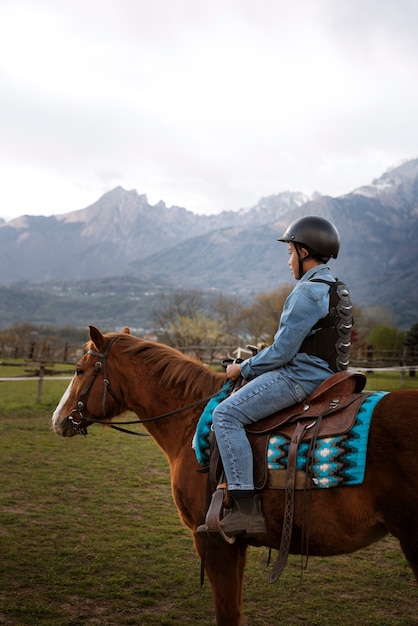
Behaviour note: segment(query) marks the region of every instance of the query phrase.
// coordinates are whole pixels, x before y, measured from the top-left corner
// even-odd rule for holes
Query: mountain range
[[[18,321],[29,321],[78,326],[93,322],[111,327],[127,325],[143,328],[149,321],[159,295],[173,289],[217,290],[250,298],[261,291],[267,292],[292,279],[287,264],[287,246],[276,242],[289,223],[301,215],[323,215],[335,223],[341,235],[341,247],[338,259],[331,262],[334,274],[349,284],[354,304],[363,307],[383,307],[392,310],[398,327],[409,328],[418,319],[418,296],[411,282],[418,256],[418,158],[389,169],[379,178],[342,196],[334,197],[315,195],[311,199],[299,192],[286,192],[263,198],[254,207],[212,215],[198,215],[181,207],[167,207],[163,201],[150,206],[146,196],[117,187],[85,209],[48,217],[25,215],[7,222],[0,221],[0,327]]]

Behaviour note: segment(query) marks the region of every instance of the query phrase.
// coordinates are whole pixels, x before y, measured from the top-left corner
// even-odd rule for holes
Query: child
[[[272,344],[240,364],[230,364],[226,371],[229,380],[236,380],[241,376],[248,382],[218,405],[213,413],[213,425],[233,505],[226,513],[221,523],[223,531],[230,536],[243,535],[251,538],[266,532],[265,521],[261,511],[259,496],[254,493],[252,450],[243,427],[288,406],[304,400],[318,385],[335,372],[347,368],[352,324],[351,305],[347,288],[335,280],[326,264],[330,258],[337,258],[340,240],[336,227],[324,217],[308,216],[296,219],[278,240],[289,244],[289,268],[298,283],[286,300],[277,331]],[[330,308],[330,293],[337,294],[338,306]],[[204,524],[198,528],[197,533],[207,532]]]

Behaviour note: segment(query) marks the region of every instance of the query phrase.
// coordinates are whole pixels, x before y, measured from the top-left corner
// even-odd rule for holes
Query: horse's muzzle
[[[58,423],[56,421],[53,425],[53,428],[56,434],[65,437],[72,437],[79,434],[87,435],[87,429],[81,422],[77,422],[71,414],[65,418]]]
[[[81,419],[81,421],[77,421],[72,412],[72,414],[67,417],[67,423],[71,423],[71,427],[75,433],[76,434],[80,434],[84,436],[88,434],[86,425],[84,425],[85,421],[82,415],[80,413]]]

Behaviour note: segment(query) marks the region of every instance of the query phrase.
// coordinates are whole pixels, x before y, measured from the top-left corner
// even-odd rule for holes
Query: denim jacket
[[[280,319],[280,323],[272,344],[253,356],[241,363],[240,368],[243,377],[249,379],[254,378],[267,371],[282,368],[284,373],[292,380],[300,385],[307,394],[311,393],[321,382],[333,374],[328,364],[318,357],[299,352],[300,347],[304,339],[312,333],[313,326],[321,319],[327,316],[329,307],[329,285],[322,283],[312,282],[308,279],[319,278],[329,281],[336,281],[327,266],[321,264],[309,269],[298,282],[286,300]]]

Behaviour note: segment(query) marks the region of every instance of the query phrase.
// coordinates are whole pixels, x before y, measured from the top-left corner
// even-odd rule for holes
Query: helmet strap
[[[300,251],[301,247],[298,243],[294,243],[294,246],[296,250],[298,259],[298,280],[300,280],[303,276],[305,272],[303,268],[303,264],[305,260],[307,260],[311,257],[311,253],[308,248],[308,253],[306,256],[302,257]],[[306,249],[306,247],[302,246],[303,247]]]

